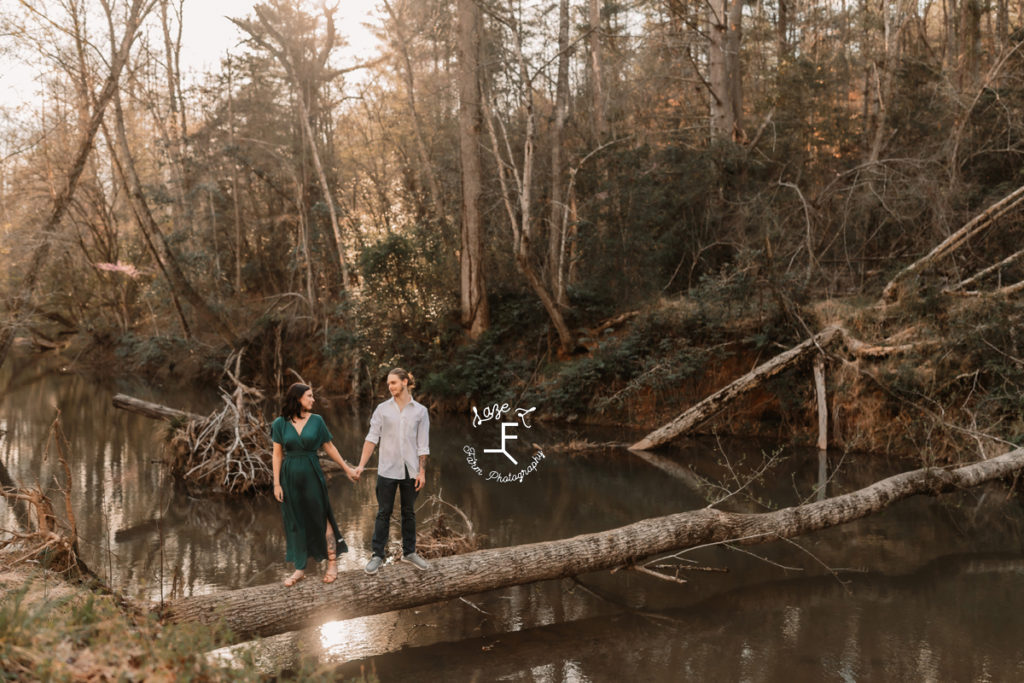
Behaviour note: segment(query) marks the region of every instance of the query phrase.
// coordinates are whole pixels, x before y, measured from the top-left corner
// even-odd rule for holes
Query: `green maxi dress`
[[[284,498],[282,512],[286,537],[286,561],[292,562],[297,570],[304,570],[309,556],[319,561],[327,558],[326,528],[329,522],[334,535],[337,555],[348,551],[337,525],[331,508],[324,474],[320,465],[317,452],[321,445],[334,440],[322,418],[316,414],[311,414],[300,434],[293,425],[283,417],[276,417],[271,426],[273,442],[281,444],[284,455],[280,475]]]

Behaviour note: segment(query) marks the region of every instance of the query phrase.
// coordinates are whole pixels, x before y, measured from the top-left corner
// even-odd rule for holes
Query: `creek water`
[[[246,645],[261,665],[273,670],[327,665],[338,678],[376,675],[379,680],[576,681],[808,681],[837,680],[1007,681],[1024,679],[1024,652],[1018,644],[1024,629],[1024,508],[1004,486],[989,486],[936,498],[914,498],[860,521],[785,542],[699,549],[684,554],[679,584],[627,570],[503,589],[415,609],[335,623]],[[175,484],[162,463],[165,424],[112,408],[110,398],[118,391],[201,413],[218,406],[217,394],[172,392],[128,381],[101,380],[72,372],[65,358],[15,357],[0,376],[0,462],[15,481],[47,487],[63,477],[54,449],[46,447],[57,408],[71,446],[72,503],[86,563],[118,590],[153,601],[280,581],[288,574],[279,508],[269,495],[230,497],[191,494]],[[465,459],[464,446],[481,440],[467,415],[433,418],[427,488],[465,511],[487,548],[561,538],[707,505],[708,498],[743,489],[720,505],[721,509],[756,512],[855,489],[914,464],[863,454],[828,453],[735,440],[693,439],[644,457],[610,446],[573,455],[554,448],[577,438],[597,442],[628,441],[640,435],[618,430],[535,424],[516,433],[545,449],[546,456],[522,482],[501,483],[479,476]],[[333,507],[351,550],[339,563],[342,570],[361,568],[367,559],[376,509],[371,472],[358,485],[336,476],[329,481]],[[323,400],[315,409],[324,416],[344,457],[357,459],[368,417]],[[0,529],[18,529],[24,512],[0,502]],[[773,455],[777,461],[757,482],[747,484],[748,474]]]

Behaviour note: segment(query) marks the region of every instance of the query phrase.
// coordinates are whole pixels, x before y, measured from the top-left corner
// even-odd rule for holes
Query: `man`
[[[412,398],[410,390],[416,385],[412,375],[401,368],[395,368],[388,374],[387,383],[391,398],[377,406],[372,416],[356,472],[360,475],[379,442],[378,467],[376,489],[378,509],[372,542],[372,556],[365,568],[366,573],[375,575],[384,561],[396,491],[400,492],[403,560],[422,570],[428,570],[430,565],[416,553],[415,499],[425,483],[425,461],[429,451],[429,418],[427,409]]]

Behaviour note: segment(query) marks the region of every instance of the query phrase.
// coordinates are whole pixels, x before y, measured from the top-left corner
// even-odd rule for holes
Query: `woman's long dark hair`
[[[303,409],[300,403],[301,398],[310,388],[309,386],[301,383],[293,383],[287,390],[284,397],[282,407],[282,417],[289,421],[301,417]]]

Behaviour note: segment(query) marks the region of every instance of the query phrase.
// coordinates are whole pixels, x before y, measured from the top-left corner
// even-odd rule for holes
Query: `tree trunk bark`
[[[686,410],[669,423],[650,433],[630,447],[631,450],[648,450],[663,444],[690,430],[711,417],[737,397],[762,384],[765,380],[798,362],[821,347],[827,346],[838,336],[842,335],[842,329],[837,326],[830,326],[789,350],[778,355]]]
[[[48,257],[50,246],[50,237],[57,229],[69,206],[92,149],[96,134],[102,122],[106,108],[117,91],[121,72],[127,60],[142,20],[152,7],[141,0],[134,0],[131,5],[121,42],[111,60],[110,71],[99,94],[96,98],[92,114],[74,155],[65,183],[54,199],[50,213],[40,230],[43,240],[33,253],[24,279],[8,310],[10,323],[0,327],[0,368],[2,368],[10,349],[20,316],[34,293],[42,269]]]
[[[555,304],[567,308],[569,303],[563,273],[564,258],[562,253],[564,246],[563,227],[566,223],[565,219],[568,197],[563,195],[563,177],[565,173],[565,164],[563,152],[563,132],[568,115],[569,28],[569,0],[559,0],[559,17],[558,58],[555,106],[551,138],[551,184],[548,238],[547,272],[549,285]]]
[[[480,43],[480,11],[475,0],[458,0],[458,47],[459,129],[462,195],[460,280],[461,324],[468,330],[470,338],[478,339],[489,327],[489,311],[483,267],[482,222],[480,206],[482,194],[482,168],[480,156],[482,118],[479,59]]]
[[[589,43],[590,53],[589,70],[592,100],[591,105],[592,127],[596,145],[600,145],[608,134],[608,130],[603,82],[604,63],[603,56],[603,49],[601,41],[601,10],[602,0],[589,0]]]
[[[161,612],[165,622],[196,622],[227,625],[235,642],[301,629],[325,621],[352,618],[423,605],[490,590],[633,565],[647,557],[713,543],[755,544],[793,537],[860,519],[912,495],[933,495],[969,487],[1014,474],[1024,468],[1024,448],[952,470],[925,468],[898,474],[842,496],[767,513],[732,513],[708,508],[648,519],[615,529],[558,540],[474,552],[434,560],[432,569],[424,573],[405,565],[390,567],[371,577],[359,569],[340,573],[335,583],[328,585],[308,580],[286,590],[277,583],[176,600],[165,604]]]
[[[825,380],[825,367],[823,355],[819,354],[814,360],[813,369],[814,378],[818,419],[818,429],[817,448],[821,451],[827,450],[828,418],[827,398]]]
[[[741,40],[742,0],[709,0],[707,26],[709,39],[708,54],[711,136],[716,139],[735,140],[740,138],[742,103],[741,76],[739,52]]]

